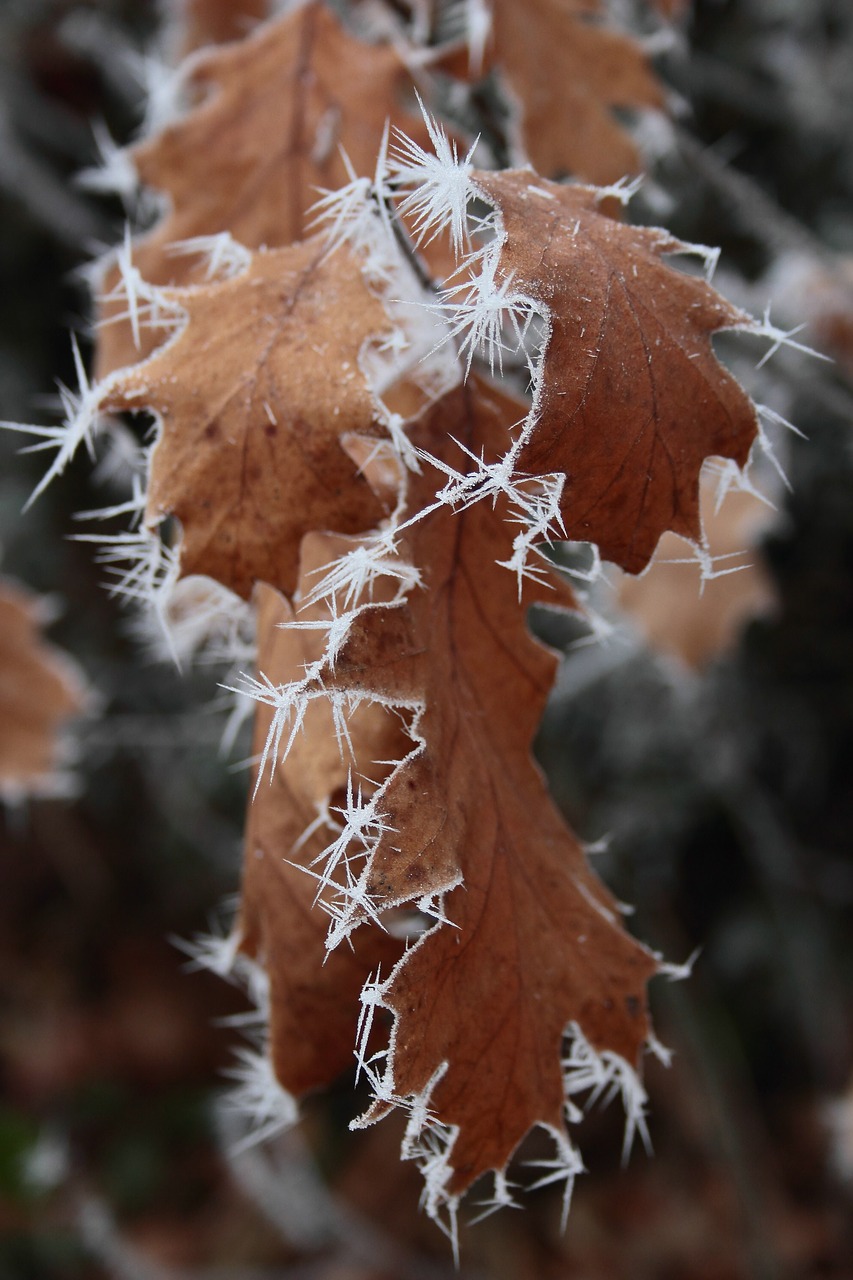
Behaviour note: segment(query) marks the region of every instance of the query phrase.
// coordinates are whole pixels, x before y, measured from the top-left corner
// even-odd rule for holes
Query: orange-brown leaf
[[[244,37],[257,22],[270,15],[270,0],[179,0],[171,6],[176,9],[175,19],[178,29],[178,56],[184,56],[195,50],[211,44],[223,44]]]
[[[204,281],[206,261],[197,254],[177,255],[170,248],[181,241],[225,232],[250,249],[284,246],[306,235],[308,212],[322,189],[335,189],[349,180],[341,147],[358,176],[373,175],[386,118],[426,147],[429,139],[422,118],[400,104],[413,82],[397,51],[388,44],[370,45],[353,37],[325,5],[314,0],[242,41],[210,52],[194,63],[189,89],[207,95],[199,107],[134,150],[134,158],[142,181],[169,197],[169,213],[134,248],[134,262],[145,281],[158,286]],[[142,352],[135,347],[129,325],[115,318],[124,308],[120,302],[104,306],[98,356],[98,375],[134,363],[163,337],[148,332]],[[105,294],[116,288],[120,280],[115,270],[103,281]]]
[[[562,508],[568,538],[596,543],[603,557],[636,574],[647,564],[662,533],[669,529],[695,541],[700,537],[699,476],[704,459],[722,455],[744,466],[758,429],[754,406],[737,382],[716,360],[710,340],[715,331],[749,325],[750,318],[727,302],[704,280],[679,272],[661,260],[687,248],[663,230],[626,225],[600,213],[594,189],[554,185],[524,171],[475,174],[477,185],[500,210],[506,235],[497,274],[548,311],[551,318],[534,430],[518,458],[519,470],[537,474],[565,472]]]
[[[226,282],[169,293],[189,317],[179,336],[145,362],[114,376],[103,407],[114,410],[149,409],[161,416],[162,429],[152,460],[146,519],[152,524],[171,513],[182,523],[181,566],[184,574],[205,573],[247,597],[255,581],[265,581],[290,595],[297,582],[299,544],[304,533],[316,527],[355,533],[373,526],[385,510],[339,442],[348,433],[384,435],[359,359],[366,344],[389,327],[385,308],[364,283],[358,264],[344,248],[329,256],[321,239],[317,238],[255,256],[246,273]]]
[[[306,871],[331,838],[328,827],[322,827],[303,841],[305,831],[317,818],[319,805],[338,802],[350,768],[383,776],[372,761],[394,758],[402,744],[398,720],[383,707],[365,706],[356,711],[350,726],[355,755],[344,759],[337,749],[331,716],[319,701],[308,709],[305,728],[288,757],[258,789],[248,808],[240,927],[241,949],[264,965],[270,978],[270,1044],[277,1076],[284,1087],[296,1096],[330,1083],[353,1062],[360,991],[370,975],[382,967],[387,973],[402,953],[402,944],[371,923],[355,938],[353,949],[341,948],[327,958],[325,944],[328,918],[315,898],[317,883]],[[293,616],[287,602],[271,587],[258,588],[259,668],[277,683],[300,677],[303,663],[315,657],[312,633],[282,628]],[[271,711],[259,706],[254,731],[255,751],[261,752],[269,727]]]
[[[596,1051],[613,1051],[635,1068],[648,1032],[644,987],[657,962],[622,930],[614,901],[588,867],[581,845],[563,823],[531,754],[531,742],[555,673],[556,657],[531,638],[524,613],[530,603],[571,604],[571,594],[554,579],[553,586],[526,582],[520,608],[516,577],[496,563],[509,557],[514,529],[502,504],[478,503],[457,514],[440,507],[415,524],[406,535],[408,556],[421,572],[426,586],[401,606],[368,610],[358,619],[329,679],[344,687],[375,691],[391,702],[421,706],[410,731],[417,744],[385,784],[378,798],[389,829],[367,865],[366,886],[376,908],[442,892],[449,922],[425,934],[400,963],[382,997],[396,1017],[387,1082],[395,1097],[422,1096],[439,1073],[428,1103],[436,1120],[460,1129],[450,1156],[452,1193],[461,1192],[485,1171],[502,1169],[527,1131],[538,1123],[563,1133],[562,1036],[575,1021]],[[476,382],[435,407],[414,435],[418,443],[454,463],[459,452],[448,433],[488,460],[501,456],[520,411],[516,402]],[[409,510],[424,510],[438,482],[430,467],[410,480]]]
[[[653,560],[642,577],[625,577],[618,583],[618,599],[651,647],[676,656],[690,668],[701,669],[727,649],[748,620],[769,611],[776,597],[756,547],[757,536],[768,523],[769,507],[748,491],[729,493],[719,510],[715,510],[712,486],[702,484],[703,529],[706,552],[722,573],[704,582],[700,578],[698,561],[690,556],[685,544],[674,534],[663,535]]]
[[[40,635],[39,612],[35,599],[16,586],[4,581],[0,586],[0,794],[19,795],[41,790],[56,775],[60,731],[67,720],[83,708],[82,684],[67,659],[43,641]]]
[[[641,168],[636,146],[614,115],[614,108],[661,108],[664,101],[662,90],[640,46],[628,36],[601,25],[599,0],[530,0],[523,5],[514,0],[493,0],[494,58],[521,106],[521,135],[527,156],[539,172],[554,177],[569,173],[596,184],[607,184]]]

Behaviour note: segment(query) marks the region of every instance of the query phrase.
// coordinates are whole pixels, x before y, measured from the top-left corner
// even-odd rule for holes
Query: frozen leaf
[[[248,812],[241,917],[241,949],[264,965],[270,978],[270,1038],[273,1061],[282,1086],[295,1096],[330,1083],[352,1063],[357,1026],[359,993],[370,975],[381,968],[387,973],[402,953],[402,944],[375,925],[367,925],[353,944],[326,958],[325,941],[328,918],[317,899],[318,881],[308,872],[335,834],[335,806],[341,803],[349,770],[371,772],[378,780],[384,770],[373,761],[390,758],[398,751],[401,736],[398,719],[382,707],[364,706],[354,715],[350,737],[360,745],[354,755],[340,756],[327,707],[316,702],[308,711],[304,729],[287,760],[262,780]],[[316,655],[314,634],[282,627],[293,618],[287,602],[270,587],[258,589],[259,668],[275,682],[298,678],[304,664]],[[271,712],[260,706],[255,727],[255,750],[260,752],[267,734]]]
[[[357,176],[373,176],[386,119],[426,146],[429,137],[419,112],[401,105],[413,79],[397,51],[389,44],[371,45],[352,37],[326,5],[314,0],[242,41],[210,52],[193,63],[188,88],[205,99],[187,115],[135,149],[134,159],[143,182],[167,195],[170,209],[152,232],[134,244],[133,264],[150,285],[184,284],[208,279],[208,258],[198,252],[175,253],[175,246],[228,232],[234,241],[251,249],[284,246],[304,236],[320,189],[335,190],[351,177],[341,151]],[[98,375],[133,362],[163,339],[163,330],[143,330],[141,347],[136,345],[127,323],[116,318],[125,310],[117,269],[105,277],[102,293],[118,291],[115,303],[105,303],[98,352]]]
[[[552,184],[521,170],[497,174],[474,173],[475,184],[499,211],[502,230],[489,253],[496,294],[511,283],[511,305],[545,317],[546,332],[539,364],[534,371],[537,388],[528,431],[514,458],[519,474],[565,474],[561,508],[568,538],[596,543],[603,557],[636,574],[646,565],[662,533],[668,529],[696,542],[700,538],[699,475],[708,456],[722,456],[744,466],[758,430],[753,402],[714,356],[710,338],[723,328],[750,328],[752,319],[723,299],[703,278],[677,271],[663,257],[692,250],[661,229],[628,226],[600,212],[601,190]]]
[[[163,424],[152,459],[146,519],[152,526],[169,513],[182,523],[181,572],[207,574],[245,597],[256,581],[266,581],[290,595],[296,585],[301,535],[314,527],[356,532],[373,526],[385,509],[340,444],[347,433],[381,436],[384,431],[359,360],[369,340],[380,337],[390,326],[384,306],[364,283],[357,261],[343,247],[329,257],[321,240],[317,238],[255,256],[244,274],[222,283],[168,292],[188,317],[179,335],[145,362],[112,377],[103,408],[115,410],[150,409]]]
[[[555,674],[556,658],[530,636],[524,613],[529,604],[571,605],[573,596],[543,562],[542,581],[523,580],[521,609],[516,580],[503,566],[514,536],[505,501],[476,503],[457,513],[431,503],[438,475],[426,464],[421,475],[409,477],[408,511],[432,510],[401,535],[401,553],[419,569],[426,589],[410,591],[407,602],[365,610],[356,620],[328,678],[329,688],[370,691],[389,703],[416,711],[410,731],[414,746],[374,797],[384,827],[331,940],[346,936],[370,911],[428,898],[448,920],[421,936],[379,991],[368,987],[365,998],[393,1010],[395,1023],[385,1074],[376,1078],[377,1101],[367,1120],[377,1119],[397,1100],[422,1114],[425,1139],[441,1131],[451,1146],[440,1159],[442,1196],[452,1199],[487,1170],[501,1170],[531,1126],[544,1125],[565,1139],[561,1043],[570,1023],[577,1026],[594,1054],[615,1055],[633,1072],[649,1031],[644,988],[658,963],[622,930],[615,902],[587,865],[581,845],[565,825],[531,756],[531,743]],[[412,433],[417,443],[455,463],[461,452],[450,436],[487,461],[499,457],[524,406],[476,381],[435,407]]]
[[[492,0],[494,57],[520,107],[520,129],[524,154],[539,172],[554,177],[569,173],[594,183],[608,184],[641,168],[637,149],[613,112],[618,108],[662,108],[664,95],[640,46],[633,39],[602,24],[599,0],[531,0],[523,6],[514,0]]]
[[[0,584],[0,797],[13,798],[51,790],[58,778],[59,734],[66,722],[83,708],[84,701],[82,681],[66,657],[44,642],[40,635],[40,611],[36,599],[7,581]]]

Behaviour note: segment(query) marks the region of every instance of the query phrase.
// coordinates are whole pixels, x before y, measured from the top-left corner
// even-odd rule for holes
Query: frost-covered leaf
[[[384,708],[366,705],[354,714],[350,728],[355,752],[338,752],[331,714],[319,701],[307,710],[305,727],[286,761],[262,779],[248,810],[240,928],[241,950],[263,964],[269,976],[270,1045],[277,1076],[286,1090],[296,1096],[328,1084],[352,1063],[358,1018],[358,997],[364,984],[379,968],[387,973],[402,953],[402,944],[376,925],[367,925],[353,944],[326,958],[325,941],[328,919],[319,901],[314,863],[339,830],[335,807],[342,803],[349,770],[381,777],[385,771],[373,761],[393,757],[402,743],[398,719]],[[259,669],[277,683],[300,677],[303,664],[315,658],[318,646],[314,633],[283,627],[293,616],[287,602],[273,589],[263,585],[258,591]],[[255,725],[255,750],[262,751],[272,713],[261,705]]]
[[[376,1104],[368,1119],[378,1118],[396,1101],[432,1116],[426,1130],[443,1133],[452,1146],[441,1159],[443,1197],[455,1197],[486,1171],[502,1169],[529,1128],[541,1123],[565,1139],[561,1043],[573,1023],[596,1054],[615,1054],[633,1072],[648,1034],[644,984],[657,968],[656,960],[623,931],[615,902],[587,865],[582,847],[560,817],[531,754],[532,740],[555,673],[556,658],[531,637],[524,614],[529,604],[571,605],[572,595],[543,562],[541,582],[523,578],[521,608],[516,579],[500,564],[511,551],[513,532],[505,499],[476,503],[457,513],[430,503],[441,475],[425,464],[422,474],[409,477],[408,511],[433,510],[401,534],[400,553],[419,569],[426,589],[409,591],[408,601],[367,609],[357,617],[325,681],[329,689],[369,692],[413,712],[411,751],[374,796],[382,826],[358,884],[345,895],[330,941],[342,940],[362,920],[395,904],[431,901],[441,923],[419,938],[384,985],[367,987],[365,999],[394,1011],[395,1025],[385,1071],[375,1071]],[[456,463],[462,451],[450,436],[487,461],[501,456],[523,405],[475,381],[436,406],[412,432],[415,442]]]
[[[426,146],[429,138],[421,114],[403,104],[413,80],[398,52],[389,44],[371,45],[352,36],[325,4],[312,0],[244,40],[207,53],[192,63],[188,91],[206,96],[187,115],[136,148],[133,155],[142,181],[168,197],[168,211],[152,232],[135,243],[132,261],[144,280],[152,285],[185,284],[208,279],[209,258],[201,252],[175,252],[176,246],[228,232],[233,240],[251,249],[284,246],[305,236],[320,189],[333,190],[348,182],[351,173],[372,177],[386,120]],[[98,356],[98,375],[134,362],[164,339],[163,329],[143,330],[138,346],[126,323],[117,318],[126,310],[118,270],[109,271],[101,289],[107,297],[118,289],[115,301],[103,304]]]
[[[171,513],[182,523],[181,572],[207,574],[243,596],[250,594],[254,581],[266,581],[290,595],[296,585],[299,544],[304,533],[317,527],[356,533],[375,524],[385,509],[340,444],[345,434],[385,435],[359,361],[370,339],[379,339],[390,326],[383,303],[364,284],[358,262],[343,247],[330,256],[321,239],[317,238],[254,256],[247,271],[230,281],[169,292],[169,296],[188,316],[180,335],[145,362],[113,376],[102,407],[114,410],[147,409],[157,413],[163,426],[152,459],[146,518],[151,525]]]
[[[561,505],[566,537],[596,543],[603,557],[637,573],[648,561],[661,534],[668,529],[696,542],[700,538],[699,473],[707,456],[722,456],[744,466],[758,430],[753,402],[714,356],[710,338],[723,328],[750,328],[752,319],[723,299],[704,279],[675,270],[663,258],[691,250],[664,230],[626,225],[600,212],[601,190],[549,183],[526,171],[473,174],[475,185],[498,210],[502,229],[483,260],[481,276],[491,270],[494,297],[512,287],[501,307],[546,318],[531,424],[514,459],[521,474],[565,474]]]

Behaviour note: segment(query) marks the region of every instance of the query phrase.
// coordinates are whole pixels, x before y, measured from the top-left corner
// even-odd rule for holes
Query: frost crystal
[[[625,1059],[610,1051],[597,1052],[591,1045],[576,1022],[572,1022],[566,1032],[568,1047],[561,1061],[567,1118],[570,1123],[577,1123],[584,1113],[574,1104],[574,1098],[579,1094],[589,1093],[584,1105],[586,1110],[600,1100],[606,1105],[617,1096],[621,1097],[626,1117],[622,1156],[625,1163],[638,1133],[646,1150],[650,1152],[651,1146],[645,1118],[648,1098],[637,1073]]]
[[[451,316],[451,336],[455,338],[463,335],[459,354],[466,359],[466,369],[469,373],[475,354],[481,353],[493,375],[496,364],[502,374],[504,351],[515,354],[523,350],[535,318],[548,321],[543,305],[522,292],[513,289],[512,274],[500,281],[497,276],[500,242],[496,241],[465,262],[469,268],[479,263],[480,269],[478,273],[444,290],[438,308]],[[532,355],[527,360],[531,378],[535,380],[538,366]],[[514,337],[514,342],[506,342],[508,328]]]
[[[226,1095],[225,1104],[228,1109],[243,1118],[248,1126],[248,1132],[236,1146],[236,1152],[267,1140],[291,1127],[298,1120],[298,1109],[295,1100],[278,1082],[269,1053],[241,1046],[235,1052],[238,1064],[224,1073],[235,1082],[235,1087]]]
[[[41,442],[25,448],[22,452],[36,452],[55,448],[56,455],[26,503],[25,510],[33,503],[55,477],[61,474],[73,458],[81,444],[85,444],[93,458],[93,442],[101,417],[102,386],[90,384],[81,356],[76,336],[72,334],[71,343],[78,388],[76,393],[60,383],[59,396],[65,420],[59,427],[46,427],[2,421],[0,427],[38,437]]]
[[[412,216],[415,236],[418,243],[429,242],[444,230],[449,231],[455,254],[458,258],[468,240],[467,217],[468,202],[475,193],[471,182],[472,158],[477,145],[476,139],[464,159],[459,158],[456,143],[448,138],[445,130],[430,116],[419,96],[418,101],[435,154],[430,154],[399,129],[389,167],[389,175],[396,188],[408,192],[400,203],[399,214],[404,217]]]

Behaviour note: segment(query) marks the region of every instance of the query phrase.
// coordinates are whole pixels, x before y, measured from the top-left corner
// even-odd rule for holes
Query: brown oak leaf
[[[109,378],[101,407],[115,411],[147,408],[160,416],[162,429],[152,456],[146,518],[153,525],[170,513],[182,521],[181,567],[184,574],[207,574],[245,597],[259,580],[291,594],[297,583],[299,544],[304,533],[316,527],[356,532],[372,527],[386,510],[340,443],[348,433],[383,436],[375,403],[358,362],[366,345],[390,327],[383,303],[367,288],[356,260],[343,247],[330,255],[318,237],[256,256],[239,278],[167,293],[188,315],[180,334],[146,361]]]
[[[84,704],[83,683],[65,656],[44,642],[40,634],[40,612],[38,600],[17,586],[5,581],[0,584],[0,795],[13,797],[48,790],[57,773],[60,731],[67,721],[82,710]]]
[[[477,503],[460,512],[437,507],[405,532],[405,554],[423,575],[424,590],[411,590],[407,603],[364,610],[328,674],[329,686],[373,692],[390,703],[418,709],[410,730],[415,745],[376,795],[386,827],[364,870],[362,886],[374,909],[442,893],[448,921],[424,934],[399,963],[381,996],[396,1018],[386,1073],[367,1123],[387,1112],[389,1100],[426,1098],[432,1119],[455,1133],[444,1191],[454,1197],[488,1170],[502,1170],[529,1128],[541,1124],[563,1135],[564,1094],[560,1058],[563,1035],[573,1022],[596,1052],[617,1054],[635,1069],[649,1032],[644,989],[658,962],[622,930],[614,900],[589,868],[580,842],[566,827],[531,756],[531,742],[555,674],[556,658],[527,631],[524,611],[531,604],[571,605],[573,597],[554,575],[545,583],[524,582],[520,608],[516,577],[499,564],[510,552],[513,530],[504,503]],[[412,434],[417,443],[449,461],[460,453],[451,436],[485,459],[500,457],[523,405],[475,381],[432,408]],[[422,475],[409,478],[408,511],[425,511],[437,486],[436,472],[426,465]]]
[[[565,473],[562,508],[568,538],[596,543],[602,556],[634,574],[644,569],[662,533],[668,528],[695,542],[700,537],[699,476],[704,459],[722,455],[744,466],[758,430],[753,402],[714,356],[710,338],[721,329],[751,326],[751,318],[724,300],[706,281],[669,267],[663,257],[690,249],[662,229],[628,226],[601,213],[596,189],[550,183],[524,170],[474,174],[477,187],[499,210],[505,234],[495,276],[550,317],[533,431],[516,459],[521,473]]]
[[[358,176],[373,176],[386,118],[424,147],[430,143],[422,116],[404,106],[405,95],[412,92],[412,78],[398,52],[389,44],[371,45],[352,36],[325,4],[313,0],[242,41],[209,52],[193,62],[188,88],[205,99],[187,115],[136,148],[132,154],[142,182],[168,196],[170,210],[149,234],[136,242],[132,258],[144,281],[156,286],[205,281],[208,262],[202,253],[174,254],[173,245],[226,232],[249,249],[284,246],[305,236],[320,189],[335,190],[349,180],[341,148]],[[105,276],[97,364],[98,376],[134,362],[163,340],[163,330],[143,330],[137,348],[129,323],[119,318],[126,311],[117,268]]]
[[[270,1044],[277,1077],[287,1091],[297,1096],[330,1083],[353,1062],[360,989],[380,967],[387,973],[402,954],[403,944],[374,924],[368,924],[350,947],[341,948],[327,957],[325,943],[328,919],[316,897],[317,881],[307,872],[334,834],[323,822],[305,839],[305,832],[318,820],[318,812],[343,803],[350,769],[367,789],[374,788],[391,766],[378,766],[376,760],[391,760],[405,752],[407,741],[395,714],[373,703],[355,710],[349,725],[352,752],[338,750],[332,718],[323,702],[316,702],[307,710],[305,726],[288,756],[259,786],[248,808],[240,927],[241,949],[266,967],[271,981]],[[269,586],[258,587],[258,666],[272,681],[283,682],[300,677],[303,664],[318,657],[317,633],[282,626],[294,618],[287,601]],[[267,735],[272,712],[262,705],[257,712],[254,734],[255,751],[260,754]]]
[[[171,9],[175,30],[178,59],[197,49],[213,44],[222,44],[243,38],[257,23],[269,16],[271,8],[270,0],[173,0],[166,10]]]
[[[524,151],[538,172],[554,177],[569,173],[596,184],[607,184],[642,168],[636,146],[614,115],[615,108],[662,108],[665,96],[639,44],[630,37],[602,25],[600,0],[531,0],[523,5],[514,0],[492,0],[494,60],[520,105],[520,126]]]

